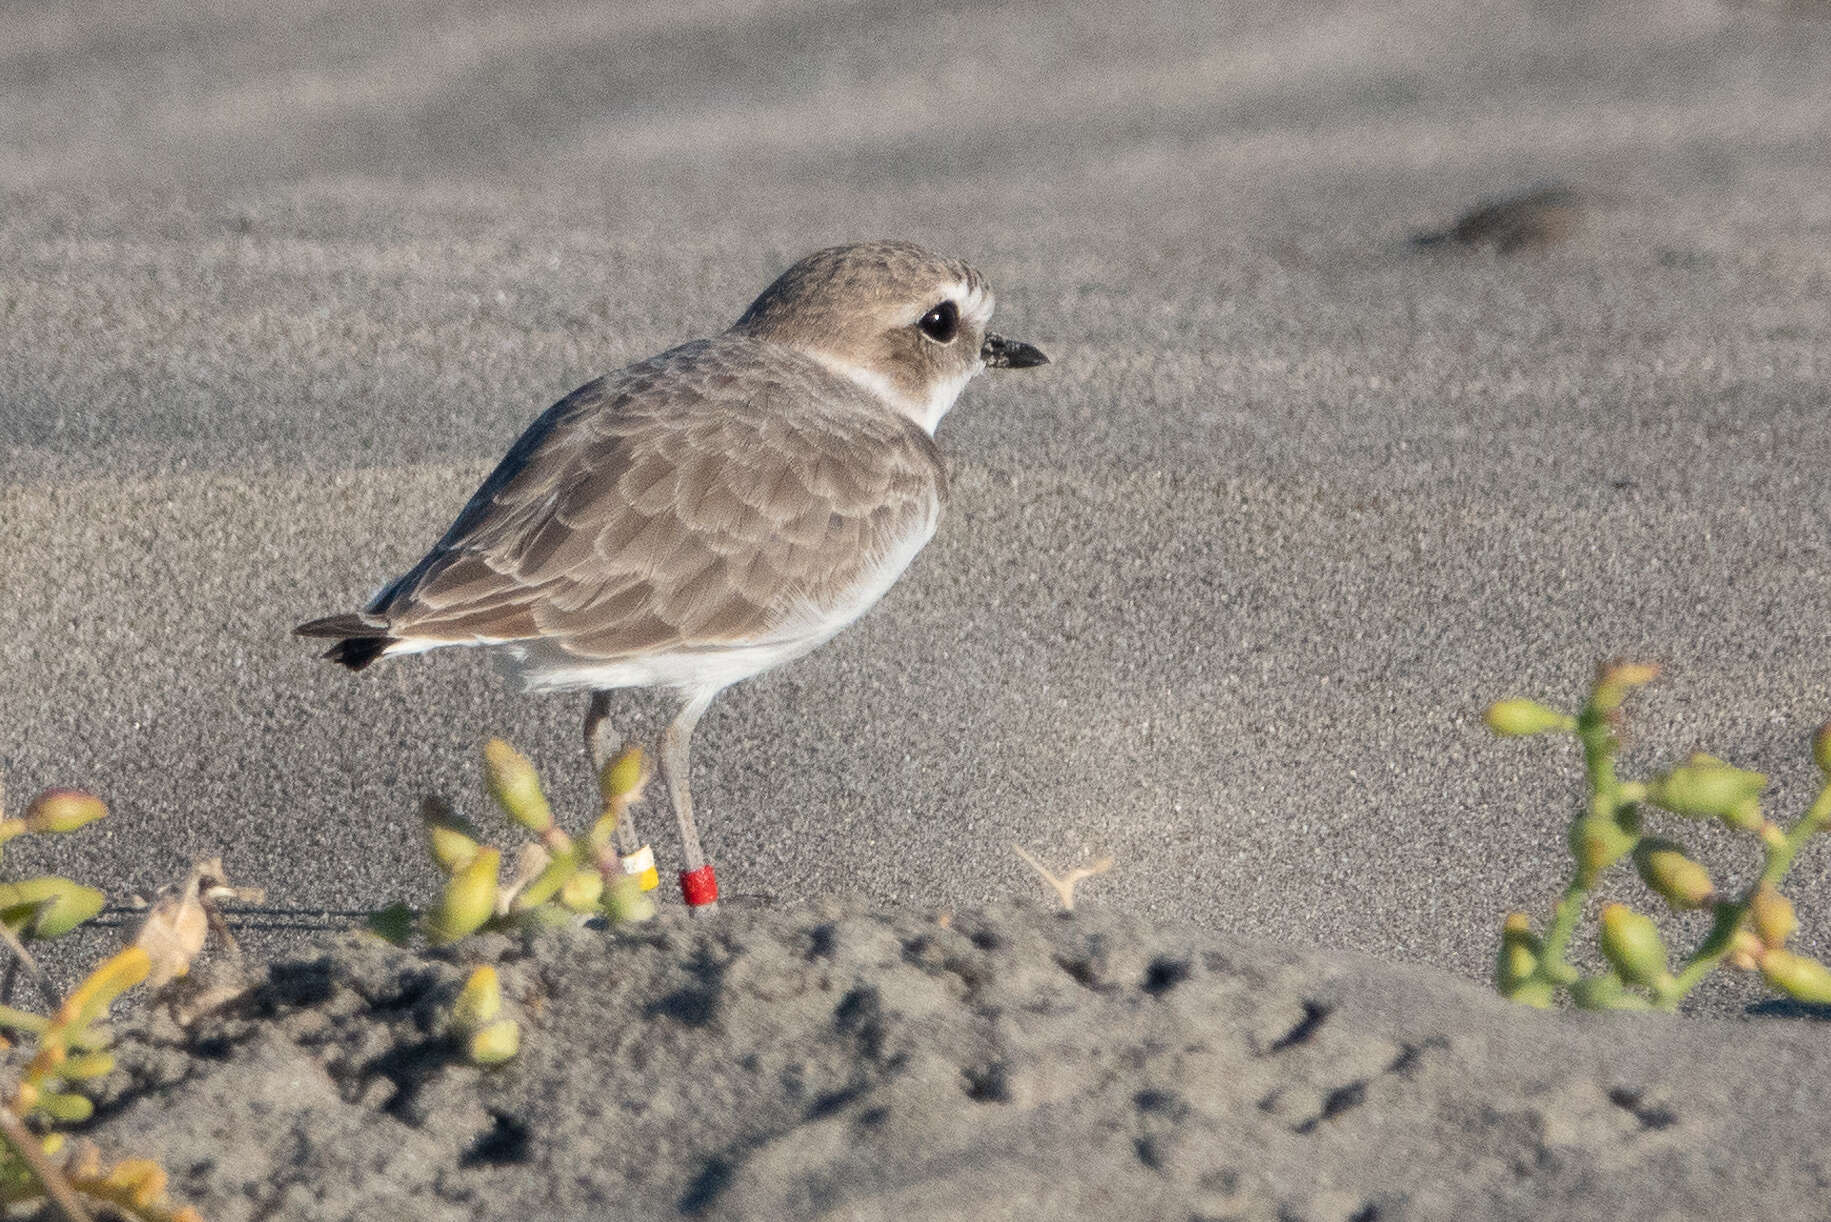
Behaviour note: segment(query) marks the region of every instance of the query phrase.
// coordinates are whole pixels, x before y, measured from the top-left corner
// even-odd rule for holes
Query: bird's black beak
[[[1039,366],[1049,363],[1049,358],[1039,349],[1027,343],[1007,339],[994,333],[987,333],[981,351],[981,357],[987,368],[1023,368]]]

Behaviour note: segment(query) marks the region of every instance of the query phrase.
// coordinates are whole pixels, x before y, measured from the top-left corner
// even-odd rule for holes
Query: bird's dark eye
[[[918,326],[927,337],[939,343],[950,343],[955,337],[958,330],[958,317],[957,306],[950,300],[941,303],[926,313],[919,321]]]

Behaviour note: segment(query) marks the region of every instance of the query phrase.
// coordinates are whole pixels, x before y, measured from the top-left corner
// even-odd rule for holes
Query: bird
[[[829,640],[879,601],[936,531],[947,497],[947,474],[934,432],[969,381],[982,372],[1048,365],[1041,349],[988,330],[996,299],[984,276],[968,264],[905,241],[880,240],[819,249],[787,267],[722,334],[685,343],[587,383],[549,407],[522,434],[419,563],[381,588],[362,610],[309,620],[295,634],[335,641],[322,656],[357,672],[383,658],[453,645],[495,652],[522,690],[587,692],[584,739],[602,768],[611,690],[632,687],[665,689],[675,710],[654,752],[682,839],[682,899],[697,913],[717,910],[717,879],[697,831],[689,782],[690,739],[703,714],[724,688],[802,656]],[[637,839],[625,828],[618,847],[632,853]]]
[[[1450,243],[1464,247],[1490,246],[1502,254],[1554,245],[1568,239],[1581,227],[1588,202],[1584,193],[1560,183],[1545,183],[1515,194],[1483,200],[1459,216],[1449,228],[1415,235],[1411,240],[1414,246],[1427,247]]]

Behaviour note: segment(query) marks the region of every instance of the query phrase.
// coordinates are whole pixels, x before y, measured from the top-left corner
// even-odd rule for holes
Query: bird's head
[[[1048,363],[1047,356],[1030,344],[1009,340],[987,330],[996,299],[982,276],[969,265],[902,241],[880,241],[823,249],[796,262],[755,300],[731,330],[794,348],[883,397],[931,433],[971,378],[986,368],[1024,368]]]

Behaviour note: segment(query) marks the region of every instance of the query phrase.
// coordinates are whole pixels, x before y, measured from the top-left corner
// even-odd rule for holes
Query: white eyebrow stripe
[[[955,284],[952,295],[961,313],[970,316],[977,322],[982,324],[990,319],[995,303],[993,295],[983,281],[960,281]]]

